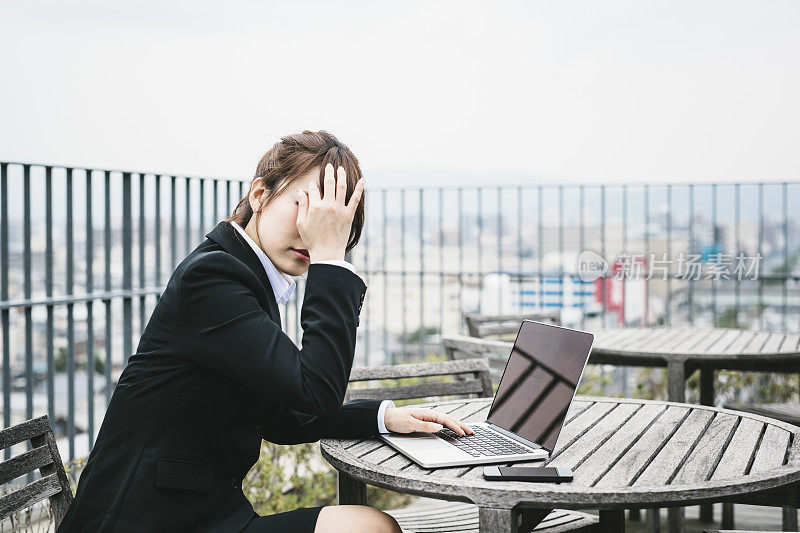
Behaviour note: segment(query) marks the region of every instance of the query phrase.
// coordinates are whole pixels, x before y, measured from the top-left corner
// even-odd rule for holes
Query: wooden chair
[[[482,358],[488,360],[491,376],[494,382],[499,382],[511,351],[512,344],[508,341],[487,339],[455,334],[442,336],[441,343],[447,357],[452,360],[460,360],[476,358]]]
[[[55,528],[59,527],[73,498],[70,486],[55,440],[47,415],[45,415],[2,430],[0,434],[0,451],[22,442],[30,441],[34,448],[0,463],[0,485],[5,487],[11,481],[23,475],[39,470],[41,477],[33,482],[14,487],[0,498],[0,520],[48,498],[54,518]]]
[[[724,404],[725,408],[742,411],[780,420],[793,425],[800,426],[800,403],[777,403],[773,404],[754,404],[744,405]],[[782,524],[784,531],[796,531],[798,527],[798,517],[796,508],[783,508]],[[722,527],[731,527],[734,522],[733,504],[725,503],[723,509]]]
[[[465,320],[469,333],[470,337],[484,338],[490,336],[497,336],[503,338],[509,338],[513,341],[516,334],[519,330],[521,323],[525,319],[547,322],[560,325],[560,311],[542,311],[537,313],[521,314],[493,315],[486,315],[470,313],[465,315]]]
[[[432,382],[380,387],[348,389],[346,399],[403,399],[432,398],[442,396],[472,396],[487,398],[493,397],[489,364],[485,358],[474,358],[434,363],[421,363],[371,367],[354,367],[351,372],[350,382],[365,382],[389,379],[424,378],[435,376],[454,376],[463,378],[452,382]],[[425,533],[430,532],[455,531],[470,533],[478,533],[478,506],[463,503],[431,500],[405,508],[385,511],[396,519],[405,533]],[[556,509],[552,511],[533,531],[553,533],[580,532],[593,532],[598,530],[598,518],[590,514]]]
[[[344,399],[390,399],[395,400],[445,396],[452,395],[460,396],[475,394],[479,397],[493,397],[493,392],[489,372],[489,367],[486,359],[467,359],[469,360],[449,361],[434,363],[419,363],[370,367],[353,367],[350,376],[350,383],[391,379],[420,378],[435,376],[458,376],[470,375],[470,379],[463,379],[452,382],[431,381],[431,382],[375,388],[349,388]]]

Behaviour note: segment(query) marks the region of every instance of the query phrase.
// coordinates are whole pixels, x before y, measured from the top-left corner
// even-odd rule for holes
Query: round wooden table
[[[606,329],[593,331],[596,336],[589,362],[596,364],[609,364],[621,366],[666,366],[668,370],[668,397],[670,401],[685,401],[685,380],[696,370],[700,369],[700,404],[711,405],[714,399],[714,370],[724,369],[760,371],[791,372],[800,372],[800,334],[720,328],[680,327],[657,327]]]
[[[471,502],[478,505],[481,531],[518,531],[518,514],[522,508],[542,510],[526,512],[543,518],[553,508],[600,510],[600,530],[617,533],[625,531],[624,508],[682,506],[722,500],[780,506],[796,505],[800,499],[800,428],[771,419],[724,409],[670,402],[577,396],[573,402],[549,465],[573,468],[574,482],[561,484],[484,481],[481,466],[428,469],[420,467],[377,438],[354,440],[324,439],[321,443],[322,456],[339,471],[340,504],[365,504],[365,483],[399,491],[441,499]],[[434,403],[426,405],[467,421],[485,420],[492,400],[478,399]]]

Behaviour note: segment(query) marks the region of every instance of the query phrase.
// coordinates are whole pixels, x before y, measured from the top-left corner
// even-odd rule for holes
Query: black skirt
[[[322,507],[316,507],[302,508],[290,511],[264,516],[260,516],[255,513],[244,529],[242,533],[275,533],[280,532],[313,533],[316,525],[317,519]]]

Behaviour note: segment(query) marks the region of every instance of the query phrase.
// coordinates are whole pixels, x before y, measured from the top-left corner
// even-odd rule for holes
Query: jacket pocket
[[[162,488],[209,493],[213,491],[214,470],[212,465],[205,463],[180,459],[157,459],[157,467],[156,486]]]

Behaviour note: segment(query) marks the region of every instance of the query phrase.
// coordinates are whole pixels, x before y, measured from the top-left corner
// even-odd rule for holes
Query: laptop
[[[527,319],[522,322],[485,423],[470,423],[475,435],[459,436],[447,427],[434,434],[418,432],[407,434],[386,433],[379,436],[388,444],[421,466],[427,468],[545,459],[553,452],[594,341],[595,334]]]

